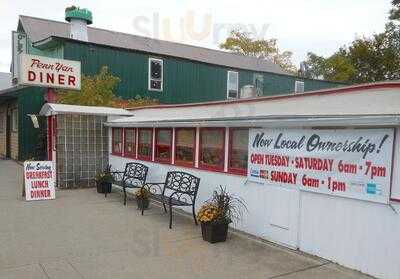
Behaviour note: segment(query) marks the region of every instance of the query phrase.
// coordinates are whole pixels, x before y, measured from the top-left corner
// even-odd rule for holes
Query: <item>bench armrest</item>
[[[175,200],[189,204],[193,204],[194,201],[193,200],[192,196],[188,193],[181,192],[177,191],[173,191],[169,196],[168,198],[166,195],[166,199],[167,197],[169,201],[171,204],[171,200],[175,199]]]
[[[164,191],[163,190],[165,183],[163,182],[159,183],[146,183],[142,186],[142,190],[143,189],[147,190],[150,194],[160,194]]]

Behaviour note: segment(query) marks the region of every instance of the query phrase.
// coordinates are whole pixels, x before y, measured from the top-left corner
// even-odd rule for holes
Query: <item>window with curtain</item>
[[[128,128],[123,131],[125,131],[124,142],[124,155],[130,157],[136,157],[136,143],[135,145],[136,139],[136,130],[132,128]]]
[[[169,163],[171,162],[172,152],[172,129],[156,129],[155,157],[156,161]]]
[[[122,128],[113,128],[112,131],[112,153],[114,154],[118,154],[118,155],[122,154],[122,135],[123,131]]]
[[[206,169],[223,171],[224,167],[224,163],[225,153],[224,149],[225,139],[225,128],[202,128],[200,134],[200,154],[199,167]]]
[[[229,134],[230,140],[229,161],[228,170],[231,172],[241,174],[247,174],[248,154],[248,148],[249,128],[231,128]]]
[[[151,160],[152,158],[152,136],[153,138],[152,129],[150,128],[143,128],[138,130],[138,157],[142,159]]]
[[[196,128],[177,128],[175,131],[175,164],[179,165],[188,166],[194,166],[195,162],[195,150],[196,132]]]

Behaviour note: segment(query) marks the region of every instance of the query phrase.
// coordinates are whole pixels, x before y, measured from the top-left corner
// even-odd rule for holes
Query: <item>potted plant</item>
[[[111,193],[111,192],[113,177],[110,170],[110,166],[108,166],[106,170],[97,173],[95,179],[98,193]]]
[[[142,210],[143,209],[148,209],[149,205],[149,192],[148,190],[144,188],[141,188],[135,192],[135,195],[137,203],[138,209]]]
[[[226,241],[229,224],[240,219],[242,215],[243,209],[247,209],[242,199],[227,192],[221,185],[219,191],[214,191],[212,196],[200,209],[197,215],[197,219],[201,224],[202,234],[203,240],[213,243],[222,242]]]

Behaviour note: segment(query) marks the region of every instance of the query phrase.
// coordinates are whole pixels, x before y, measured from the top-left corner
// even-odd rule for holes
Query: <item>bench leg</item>
[[[195,204],[192,205],[192,210],[193,216],[196,226],[198,225],[198,224],[195,211]]]
[[[167,211],[165,203],[163,203],[163,207],[166,214],[167,212]]]
[[[123,186],[124,198],[124,205],[126,205],[127,196],[126,192],[126,188],[124,187]]]
[[[169,228],[172,229],[172,205],[170,203],[169,207],[170,219],[169,225]]]

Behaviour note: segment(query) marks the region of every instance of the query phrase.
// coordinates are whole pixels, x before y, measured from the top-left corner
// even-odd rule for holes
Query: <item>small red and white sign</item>
[[[30,201],[45,200],[55,199],[55,179],[56,175],[55,166],[54,162],[50,161],[24,161],[24,167],[25,189],[26,201]]]
[[[45,57],[26,54],[21,55],[20,75],[19,85],[30,85],[46,87],[70,89],[73,90],[81,90],[81,61],[76,61]]]

